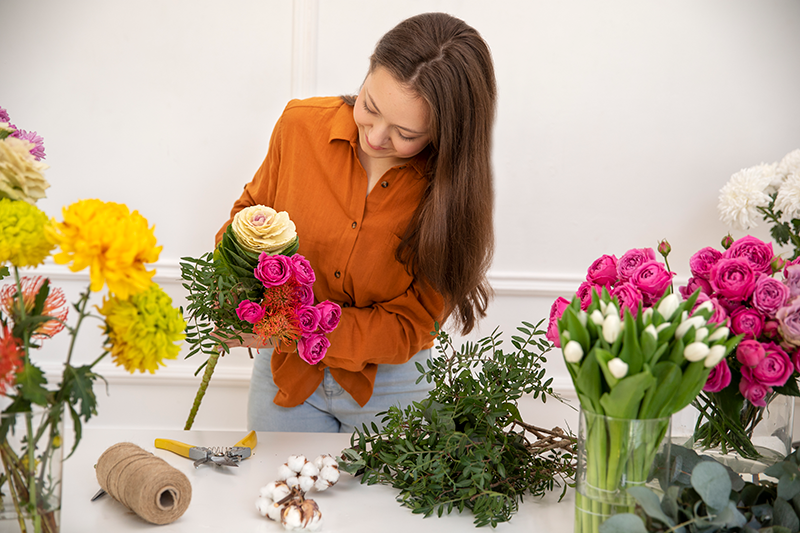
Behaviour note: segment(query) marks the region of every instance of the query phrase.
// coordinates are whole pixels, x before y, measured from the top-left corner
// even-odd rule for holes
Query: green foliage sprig
[[[516,512],[525,492],[540,497],[557,485],[566,488],[568,479],[574,476],[574,438],[559,428],[548,430],[523,423],[518,408],[518,400],[524,393],[546,401],[548,397],[560,399],[551,389],[552,378],[545,380],[545,354],[553,345],[536,337],[545,334],[538,327],[524,322],[511,341],[516,351],[506,353],[501,348],[500,332],[496,331],[475,343],[465,343],[458,352],[445,332],[436,329],[438,356],[427,362],[427,368],[417,363],[423,379],[435,386],[426,399],[402,409],[394,406],[384,413],[382,430],[373,423],[371,428],[357,429],[351,438],[351,448],[344,450],[339,468],[360,477],[364,484],[387,484],[399,489],[398,502],[425,516],[469,509],[474,515],[475,526],[495,525],[508,520]]]

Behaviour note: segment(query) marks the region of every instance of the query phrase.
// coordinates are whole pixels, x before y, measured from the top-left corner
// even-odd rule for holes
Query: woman
[[[451,319],[466,334],[485,313],[491,291],[485,277],[493,252],[492,210],[493,202],[490,145],[496,93],[491,53],[478,33],[462,21],[442,13],[427,13],[404,20],[380,40],[371,58],[369,72],[357,97],[315,98],[290,102],[275,127],[265,161],[232,208],[231,216],[248,205],[263,204],[289,213],[300,237],[300,251],[316,270],[315,296],[317,301],[332,300],[344,308],[338,329],[328,335],[331,345],[324,360],[311,367],[288,349],[264,347],[256,358],[249,394],[248,423],[252,430],[352,432],[392,405],[404,406],[426,397],[427,384],[416,384],[419,373],[414,363],[430,358],[435,323]],[[217,234],[218,243],[227,224]]]

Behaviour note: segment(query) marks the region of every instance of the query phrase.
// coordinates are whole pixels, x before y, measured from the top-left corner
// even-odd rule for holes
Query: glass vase
[[[31,411],[15,413],[4,413],[0,415],[0,458],[2,465],[0,476],[0,490],[2,497],[0,512],[0,531],[23,531],[39,533],[55,533],[59,532],[62,482],[62,465],[63,453],[62,444],[63,426],[62,409],[60,405],[52,408],[35,408]]]
[[[580,410],[578,441],[578,462],[576,480],[576,494],[575,533],[596,533],[603,522],[614,514],[635,512],[635,500],[626,493],[629,487],[646,485],[655,478],[658,465],[669,464],[670,436],[670,417],[646,420],[613,418]]]
[[[745,400],[735,404],[737,416],[731,417],[728,413],[732,410],[724,399],[713,394],[702,393],[696,400],[688,415],[694,422],[688,445],[698,453],[710,456],[729,467],[738,473],[750,477],[757,476],[773,464],[781,460],[792,451],[793,426],[794,422],[794,397],[772,393],[766,399],[767,407],[758,407]],[[684,418],[688,416],[681,413]]]

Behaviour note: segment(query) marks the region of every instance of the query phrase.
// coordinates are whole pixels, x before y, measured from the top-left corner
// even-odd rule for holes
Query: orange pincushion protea
[[[55,287],[50,287],[50,291],[41,314],[58,319],[59,320],[49,320],[38,327],[33,336],[40,339],[52,337],[63,329],[68,313],[65,296],[62,289]],[[42,276],[21,277],[21,284],[26,314],[32,312],[36,297],[46,279]],[[9,284],[0,289],[0,307],[8,316],[17,316],[15,300],[18,288],[13,284]]]
[[[0,394],[5,394],[7,390],[11,388],[15,381],[16,374],[22,366],[23,352],[20,339],[13,336],[9,327],[4,324],[0,324]]]
[[[297,284],[291,280],[283,284],[271,287],[265,289],[262,301],[262,305],[268,315],[281,314],[288,314],[286,313],[297,314],[293,311],[300,303],[297,288]]]
[[[282,342],[294,341],[300,337],[301,333],[301,329],[299,321],[296,315],[292,310],[288,312],[278,313],[270,315],[265,315],[253,328],[254,333],[258,335],[264,343],[268,342],[270,338],[276,339]]]

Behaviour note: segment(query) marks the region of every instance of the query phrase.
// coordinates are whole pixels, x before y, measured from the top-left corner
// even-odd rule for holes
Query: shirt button
[[[334,274],[335,278],[339,279],[341,275],[340,271],[337,270]]]
[[[387,181],[383,181],[381,184],[381,185],[383,188],[387,188],[389,184],[388,183]]]
[[[350,304],[346,302],[345,301],[342,305],[343,309],[344,308],[350,307]]]
[[[352,229],[355,229],[357,226],[357,222],[353,222],[351,226]]]

